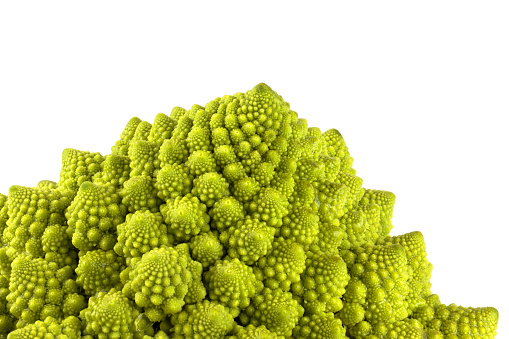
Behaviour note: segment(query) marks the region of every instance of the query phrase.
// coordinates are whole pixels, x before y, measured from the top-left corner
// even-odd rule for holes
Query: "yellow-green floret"
[[[178,121],[181,117],[185,115],[186,111],[184,108],[176,106],[171,111],[169,116],[176,121]]]
[[[240,321],[244,326],[251,324],[258,326],[264,325],[266,328],[280,336],[291,337],[293,330],[304,313],[304,309],[292,295],[290,292],[285,292],[280,289],[272,290],[266,287],[261,293],[252,298],[252,304],[243,311],[240,316]]]
[[[286,198],[278,191],[271,188],[265,188],[260,191],[258,196],[250,203],[249,208],[253,217],[266,222],[269,226],[276,227],[281,227],[283,222],[282,221],[283,217],[288,214],[288,208],[289,204]]]
[[[187,305],[184,310],[176,314],[171,317],[172,327],[172,338],[179,339],[185,339],[190,338],[203,339],[207,338],[214,339],[221,339],[234,330],[235,322],[232,316],[224,306],[213,301],[206,300],[193,305]]]
[[[188,158],[186,164],[190,170],[190,172],[193,176],[197,177],[203,174],[211,172],[217,172],[217,166],[212,152],[208,151],[199,150],[192,153]]]
[[[288,201],[294,206],[302,205],[307,206],[311,206],[315,203],[316,193],[313,183],[303,180],[295,180],[295,187],[293,192]]]
[[[10,292],[9,289],[9,277],[6,275],[1,275],[0,278],[0,337],[5,337],[14,327],[16,318],[9,312],[9,305],[6,299]]]
[[[132,147],[135,142],[140,141],[147,141],[149,135],[152,128],[152,126],[149,122],[145,121],[140,121],[135,130],[132,138],[129,143],[129,149]]]
[[[289,214],[283,218],[283,222],[282,227],[278,230],[277,234],[285,238],[296,242],[304,246],[310,245],[318,240],[318,235],[320,226],[318,217],[311,207],[307,206],[294,205]]]
[[[343,298],[345,306],[339,313],[339,317],[352,333],[365,326],[362,321],[365,319],[372,326],[380,325],[385,326],[396,321],[405,319],[408,315],[406,299],[409,291],[407,282],[409,277],[406,256],[403,247],[398,244],[372,246],[368,245],[350,250],[342,250],[341,255],[347,264],[351,278],[348,284]]]
[[[417,231],[397,236],[389,236],[384,239],[379,239],[377,243],[386,244],[401,244],[406,252],[409,278],[408,280],[409,292],[407,299],[408,307],[410,313],[419,306],[424,305],[425,301],[423,298],[428,297],[431,293],[431,283],[430,281],[432,269],[432,264],[427,260],[427,256],[424,238],[421,232]]]
[[[49,225],[65,224],[64,210],[69,206],[70,202],[69,197],[56,190],[46,189],[41,189],[19,186],[11,186],[6,204],[9,218],[6,223],[7,225],[3,233],[3,241],[8,248],[6,252],[11,260],[21,253],[26,252],[35,257],[44,257],[42,238],[45,230]]]
[[[58,184],[56,182],[49,180],[42,180],[38,182],[35,188],[37,189],[48,190],[53,190],[58,188]]]
[[[191,193],[195,196],[199,197],[200,201],[208,207],[212,207],[214,203],[221,199],[221,198],[229,196],[229,185],[225,178],[221,174],[217,173],[205,173],[194,180],[193,185],[194,186]]]
[[[233,195],[234,195],[236,199],[243,203],[248,203],[253,200],[254,197],[258,194],[260,190],[260,186],[258,182],[254,178],[250,177],[241,178],[234,183],[233,191]],[[256,205],[252,206],[256,208]],[[241,166],[243,165],[238,165]]]
[[[139,307],[143,307],[148,318],[153,321],[159,321],[163,319],[165,315],[178,313],[185,304],[184,299],[187,293],[192,279],[192,275],[188,268],[189,259],[171,247],[160,247],[152,250],[144,254],[139,260],[134,263],[129,274],[129,279],[122,291],[124,295],[134,300]]]
[[[5,277],[8,278],[11,270],[11,261],[7,254],[7,246],[6,248],[5,246],[0,248],[0,275]]]
[[[241,261],[237,258],[232,259],[226,258],[227,259],[218,261],[204,274],[203,278],[208,291],[208,297],[213,301],[217,301],[227,307],[231,308],[230,312],[236,316],[239,310],[244,309],[249,306],[251,300],[256,294],[262,290],[263,286],[262,282],[257,280],[252,268]]]
[[[186,147],[185,142],[183,139],[177,137],[173,137],[170,139],[166,139],[163,143],[159,150],[158,158],[160,162],[160,167],[163,168],[166,166],[174,164],[182,164],[186,162],[188,158],[189,153]]]
[[[292,175],[288,173],[281,172],[277,172],[271,182],[270,187],[278,191],[284,196],[288,199],[289,198],[290,198],[294,190],[295,185],[295,181]]]
[[[431,295],[425,298],[426,304],[417,308],[411,316],[423,324],[427,337],[444,339],[453,338],[481,338],[492,339],[496,337],[496,333],[499,317],[498,311],[492,307],[464,307],[453,304],[447,305],[441,304],[437,295]]]
[[[340,133],[340,132],[333,128],[323,133],[328,155],[336,157],[340,159],[341,165],[341,172],[355,175],[355,170],[352,169],[353,158],[350,155],[344,139]]]
[[[153,176],[154,172],[159,168],[160,162],[157,156],[158,154],[158,145],[152,142],[144,140],[139,140],[134,142],[130,145],[128,154],[130,161],[130,165],[131,169],[130,176],[131,178],[140,175]]]
[[[87,151],[80,151],[75,149],[67,148],[62,152],[62,164],[58,186],[59,190],[69,190],[75,194],[83,183],[87,181],[91,181],[95,174],[101,171],[101,165],[105,158],[101,154],[96,152],[92,153]]]
[[[170,139],[170,138],[175,127],[177,123],[175,120],[163,113],[160,113],[156,115],[153,123],[148,137],[148,141],[152,142],[160,146],[161,146],[165,139]]]
[[[229,131],[225,128],[220,125],[224,124],[224,120],[220,122],[220,118],[225,116],[217,114],[217,117],[213,116],[210,123],[212,128],[211,133],[211,138],[212,144],[215,148],[214,149],[215,154],[217,149],[223,146],[231,146],[231,141]],[[233,147],[228,147],[229,150],[233,151]]]
[[[254,168],[252,175],[253,178],[260,183],[261,186],[269,186],[275,174],[275,170],[274,169],[275,165],[271,163],[267,162],[263,162],[258,165],[258,166]]]
[[[325,173],[325,168],[322,162],[316,162],[310,158],[300,158],[297,164],[297,169],[294,175],[295,180],[304,180],[310,182],[312,182],[320,179],[324,179]]]
[[[125,205],[130,213],[147,210],[155,213],[159,211],[159,207],[162,203],[162,201],[158,196],[158,192],[154,185],[155,181],[152,177],[144,175],[140,175],[131,178],[124,183],[123,189],[119,192],[122,197],[122,204]]]
[[[313,185],[315,189],[315,198],[312,206],[317,212],[322,222],[327,223],[337,223],[339,218],[343,216],[344,212],[344,206],[346,202],[348,192],[348,188],[344,185],[340,183],[323,180],[313,181]]]
[[[203,268],[207,268],[215,264],[219,260],[223,257],[225,251],[218,236],[217,232],[207,232],[198,235],[192,238],[189,243],[190,247],[191,253],[192,258],[202,264]]]
[[[404,320],[400,320],[387,324],[379,323],[372,328],[370,335],[366,336],[354,336],[355,339],[360,338],[370,338],[393,339],[426,339],[424,332],[419,323],[414,323],[406,319]]]
[[[117,226],[118,241],[114,248],[115,252],[126,259],[126,263],[130,266],[132,258],[139,258],[144,254],[151,250],[162,246],[171,245],[174,241],[173,236],[168,233],[166,224],[163,221],[163,216],[159,213],[153,213],[149,211],[137,211],[136,213],[127,215],[126,222]]]
[[[386,237],[389,234],[393,227],[391,220],[393,215],[393,211],[395,203],[395,196],[392,192],[380,190],[376,190],[366,189],[362,197],[359,202],[360,205],[371,204],[373,203],[378,205],[380,208],[380,232],[379,237],[382,238]]]
[[[75,268],[77,264],[76,260],[79,252],[72,246],[70,237],[66,232],[68,226],[54,225],[46,227],[41,239],[42,249],[45,254],[44,257],[48,262],[55,262],[60,267],[68,266]]]
[[[209,126],[204,126],[200,127],[195,124],[191,129],[187,136],[186,140],[186,144],[188,149],[190,153],[200,150],[205,151],[212,151],[211,138],[211,132]],[[200,112],[205,112],[204,110]]]
[[[216,146],[214,149],[214,156],[217,164],[224,170],[225,167],[230,164],[237,162],[238,160],[233,147],[232,146],[228,144],[229,145],[224,145]],[[228,133],[225,129],[221,129],[224,130],[226,134],[227,133]]]
[[[10,306],[9,312],[19,319],[17,326],[19,328],[39,320],[43,320],[50,316],[57,319],[63,317],[62,304],[66,294],[76,292],[75,283],[72,279],[74,274],[70,267],[66,267],[59,269],[55,263],[49,263],[43,259],[39,258],[33,258],[24,254],[20,254],[12,263],[12,270],[10,275],[9,288],[10,293],[5,297]]]
[[[7,221],[9,218],[8,214],[7,199],[8,197],[0,193],[0,245],[4,246],[3,237],[3,232],[7,225]]]
[[[187,137],[187,136],[192,128],[193,124],[193,111],[192,109],[188,111],[178,120],[178,121],[176,126],[173,132],[173,136],[175,137],[182,138],[184,141]]]
[[[314,314],[302,317],[293,331],[292,339],[340,339],[347,338],[345,334],[346,330],[342,325],[341,319],[335,318],[333,313],[320,313],[318,314]]]
[[[43,321],[38,321],[16,330],[10,333],[7,337],[9,339],[44,339],[48,338],[77,339],[81,338],[82,325],[80,320],[73,315],[62,320],[61,322],[52,317],[48,317]]]
[[[190,254],[190,249],[188,243],[183,243],[174,247],[179,254],[183,255],[187,258],[188,262],[187,268],[191,274],[191,281],[188,287],[188,291],[184,299],[186,304],[193,304],[198,302],[204,299],[207,293],[207,292],[202,280],[203,267],[201,263],[193,260]]]
[[[161,205],[161,212],[165,219],[166,224],[169,225],[169,232],[175,236],[176,240],[181,241],[188,241],[194,236],[202,232],[206,232],[210,230],[209,222],[210,218],[208,214],[206,205],[202,204],[198,198],[190,194],[183,197],[178,197],[173,201],[169,201],[168,204]]]
[[[349,249],[358,247],[364,245],[373,245],[378,236],[377,231],[374,227],[369,227],[374,224],[368,223],[368,217],[362,209],[358,208],[346,213],[340,220],[340,227],[346,236],[341,243],[339,247],[342,249]],[[376,205],[365,205],[368,206],[378,206]],[[379,208],[375,207],[378,212]]]
[[[191,192],[194,177],[190,173],[189,168],[182,164],[174,163],[164,167],[158,172],[155,184],[158,194],[157,192],[158,197],[166,201],[177,198],[179,196],[183,196]]]
[[[335,181],[337,174],[340,172],[341,168],[341,162],[339,158],[331,156],[324,155],[320,155],[319,159],[324,165],[325,176],[325,180],[331,181]]]
[[[112,289],[107,292],[99,292],[97,295],[90,298],[88,308],[82,310],[80,317],[83,321],[83,334],[92,336],[92,338],[133,338],[133,333],[137,332],[137,323],[140,313],[131,300],[130,300],[119,291],[115,289]]]
[[[93,178],[93,182],[96,184],[107,185],[111,185],[114,187],[119,189],[122,188],[124,183],[129,179],[130,171],[130,159],[126,156],[119,155],[113,154],[105,156],[105,160],[101,164],[101,171],[96,173]]]
[[[301,281],[292,285],[292,292],[297,296],[308,313],[313,314],[323,312],[339,312],[343,306],[341,298],[345,292],[345,288],[350,280],[350,277],[347,271],[347,266],[343,260],[338,254],[330,253],[325,253],[319,250],[308,250],[306,253],[306,267],[301,276]]]
[[[239,221],[236,225],[231,227],[220,234],[220,240],[228,249],[228,255],[232,258],[238,258],[248,265],[252,265],[260,258],[266,255],[268,251],[272,248],[272,244],[276,229],[267,225],[266,223],[249,216],[244,219]]]
[[[170,339],[170,338],[166,332],[159,330],[153,335],[154,336],[145,334],[142,338],[143,339]]]
[[[242,204],[238,200],[233,197],[226,197],[216,202],[210,210],[211,223],[211,227],[216,229],[221,232],[227,229],[232,226],[235,226],[239,220],[243,219],[245,215],[245,211]]]
[[[306,262],[306,254],[303,246],[298,243],[291,240],[279,237],[274,240],[272,245],[272,249],[268,254],[257,261],[254,269],[258,279],[263,281],[265,287],[272,289],[280,288],[284,291],[289,291],[292,283],[296,283],[300,281],[300,274],[304,271]]]
[[[283,336],[279,336],[275,333],[270,331],[263,325],[259,326],[255,326],[250,324],[245,327],[241,326],[236,326],[234,330],[235,334],[227,337],[227,339],[283,339]]]
[[[86,296],[79,293],[69,293],[65,295],[62,306],[63,317],[78,316],[83,309],[87,307],[88,301]]]
[[[111,147],[112,154],[123,156],[128,156],[128,150],[129,144],[131,140],[134,136],[138,126],[142,120],[137,117],[133,117],[128,121],[121,134],[120,139],[116,142],[114,146]]]
[[[225,166],[223,171],[223,175],[227,180],[229,183],[233,184],[247,176],[246,170],[240,162],[235,162],[229,164]],[[231,193],[233,194],[234,193],[233,189],[231,189]],[[257,181],[253,179],[254,183],[255,182]]]
[[[352,209],[360,200],[363,195],[364,191],[362,187],[363,180],[359,177],[349,174],[340,172],[336,177],[336,181],[346,186],[347,187],[346,202],[344,209],[345,212]]]
[[[120,273],[124,266],[124,259],[111,250],[106,251],[100,250],[96,250],[92,251],[88,251],[81,255],[78,266],[76,270],[77,277],[76,282],[79,286],[83,288],[84,293],[89,296],[93,296],[102,291],[107,291],[113,288],[120,288]]]
[[[338,249],[341,244],[346,236],[343,230],[335,223],[325,222],[320,224],[317,242],[311,245],[310,248],[321,251],[326,253],[339,254]]]
[[[75,198],[67,210],[66,215],[69,227],[67,231],[72,237],[72,242],[74,246],[80,250],[85,251],[96,249],[100,249],[107,250],[112,249],[116,242],[116,227],[125,220],[126,208],[121,202],[121,197],[113,187],[107,186],[101,186],[87,181],[82,184]]]

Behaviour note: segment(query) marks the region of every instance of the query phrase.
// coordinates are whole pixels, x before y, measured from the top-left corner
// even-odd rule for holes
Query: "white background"
[[[158,112],[169,113],[173,106],[191,107],[194,103],[204,104],[217,96],[246,90],[264,81],[291,103],[291,107],[312,125],[325,130],[335,126],[345,137],[364,187],[390,190],[397,195],[393,235],[419,230],[425,235],[429,260],[434,264],[433,291],[441,296],[442,302],[468,306],[496,306],[501,313],[498,338],[508,338],[508,240],[509,168],[508,164],[509,64],[509,9],[505,1],[396,1],[343,3],[339,2],[187,2],[186,6],[152,2],[13,2],[0,4],[0,192],[6,194],[11,184],[34,185],[41,179],[58,180],[61,152],[66,147],[107,153],[132,115],[151,122]]]

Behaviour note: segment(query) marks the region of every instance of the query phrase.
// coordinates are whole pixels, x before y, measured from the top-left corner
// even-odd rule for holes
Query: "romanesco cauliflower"
[[[12,186],[7,195],[0,194],[0,338],[69,338],[198,339],[202,338],[255,339],[311,338],[318,339],[402,339],[495,338],[499,313],[492,307],[474,308],[442,305],[437,295],[431,293],[431,270],[422,233],[416,232],[400,235],[393,234],[392,218],[396,196],[389,191],[365,188],[353,165],[353,160],[341,132],[333,128],[326,131],[311,126],[278,94],[264,83],[246,92],[214,98],[208,103],[157,114],[151,122],[130,118],[108,155],[68,148],[63,151],[59,181],[41,180],[36,187]]]

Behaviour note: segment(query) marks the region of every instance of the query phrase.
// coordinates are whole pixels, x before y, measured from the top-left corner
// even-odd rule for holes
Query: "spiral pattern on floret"
[[[210,300],[218,302],[232,309],[231,312],[237,315],[239,310],[248,307],[252,298],[263,288],[263,284],[257,280],[252,268],[241,262],[238,258],[232,259],[218,260],[204,275],[204,279],[205,283],[208,288],[208,293]]]
[[[141,259],[135,262],[129,273],[129,280],[124,286],[122,293],[128,297],[133,299],[139,307],[143,307],[148,318],[153,321],[159,321],[163,319],[165,315],[174,314],[180,311],[185,304],[184,299],[187,293],[192,279],[192,275],[188,268],[188,258],[171,247],[160,247],[152,250],[144,254]]]

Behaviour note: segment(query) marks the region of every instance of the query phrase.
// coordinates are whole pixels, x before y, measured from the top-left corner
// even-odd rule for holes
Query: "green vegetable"
[[[182,339],[187,338],[204,338],[219,339],[224,337],[233,330],[235,323],[232,316],[225,307],[215,302],[206,300],[192,305],[187,305],[183,311],[172,316],[171,318],[174,336],[172,338]]]
[[[211,300],[219,302],[230,309],[234,315],[238,315],[239,311],[248,307],[253,297],[262,290],[263,284],[256,278],[252,267],[248,266],[237,258],[233,259],[226,257],[226,259],[217,261],[203,276],[207,288],[208,296]]]
[[[277,335],[276,333],[270,331],[263,325],[257,327],[251,324],[245,327],[241,326],[237,326],[235,330],[235,335],[229,336],[226,338],[231,339],[278,339],[283,337]]]
[[[77,317],[73,316],[68,317],[59,321],[49,315],[43,322],[39,320],[32,324],[27,325],[22,328],[16,330],[9,333],[8,338],[11,339],[47,338],[62,338],[77,339],[81,337],[82,325],[80,321]]]
[[[252,324],[256,326],[264,326],[269,330],[280,336],[291,337],[291,333],[304,313],[304,309],[297,300],[293,298],[291,292],[285,292],[280,289],[272,290],[266,287],[262,292],[254,297],[251,304],[240,316],[240,322],[244,325]]]
[[[84,294],[88,296],[94,296],[99,292],[109,290],[112,288],[121,288],[120,281],[120,273],[124,267],[124,261],[122,257],[118,256],[111,250],[108,251],[98,250],[84,252],[80,258],[78,266],[75,271],[77,276],[76,281],[79,286],[83,288]]]
[[[430,281],[432,266],[427,259],[424,237],[419,231],[395,236],[391,222],[396,196],[389,191],[364,188],[342,135],[334,128],[323,132],[290,109],[289,103],[263,83],[246,92],[218,97],[203,105],[194,105],[188,110],[176,106],[169,115],[160,112],[151,123],[135,117],[129,120],[108,155],[67,148],[62,153],[62,165],[58,182],[43,180],[34,187],[12,186],[7,195],[0,195],[0,338],[127,338],[146,339],[187,338],[271,339],[294,338],[334,339],[495,338],[499,314],[493,307],[469,308],[441,304],[437,295],[432,294]]]
[[[447,305],[441,304],[437,295],[431,295],[426,298],[426,304],[419,307],[414,311],[414,318],[420,321],[428,337],[435,338],[447,338],[455,336],[460,337],[479,337],[494,338],[496,334],[496,329],[499,316],[498,311],[492,307],[483,307],[475,308],[458,306],[454,304]]]
[[[100,292],[95,296],[91,297],[87,308],[80,313],[80,317],[83,325],[83,335],[89,335],[94,338],[117,338],[128,337],[136,332],[140,334],[145,333],[149,334],[154,330],[145,325],[146,321],[140,316],[140,312],[133,302],[126,297],[119,291],[113,288],[107,292]]]
[[[345,338],[345,330],[340,319],[334,317],[334,313],[321,313],[317,314],[302,317],[293,331],[292,337],[300,339],[309,338],[326,339],[341,338]]]
[[[166,315],[178,313],[184,305],[184,299],[189,290],[189,286],[192,280],[192,275],[188,267],[190,259],[184,254],[180,253],[175,249],[171,247],[161,247],[152,250],[144,254],[140,259],[135,261],[129,269],[129,277],[122,291],[124,295],[134,300],[138,306],[144,308],[148,318],[153,321],[162,321]]]

